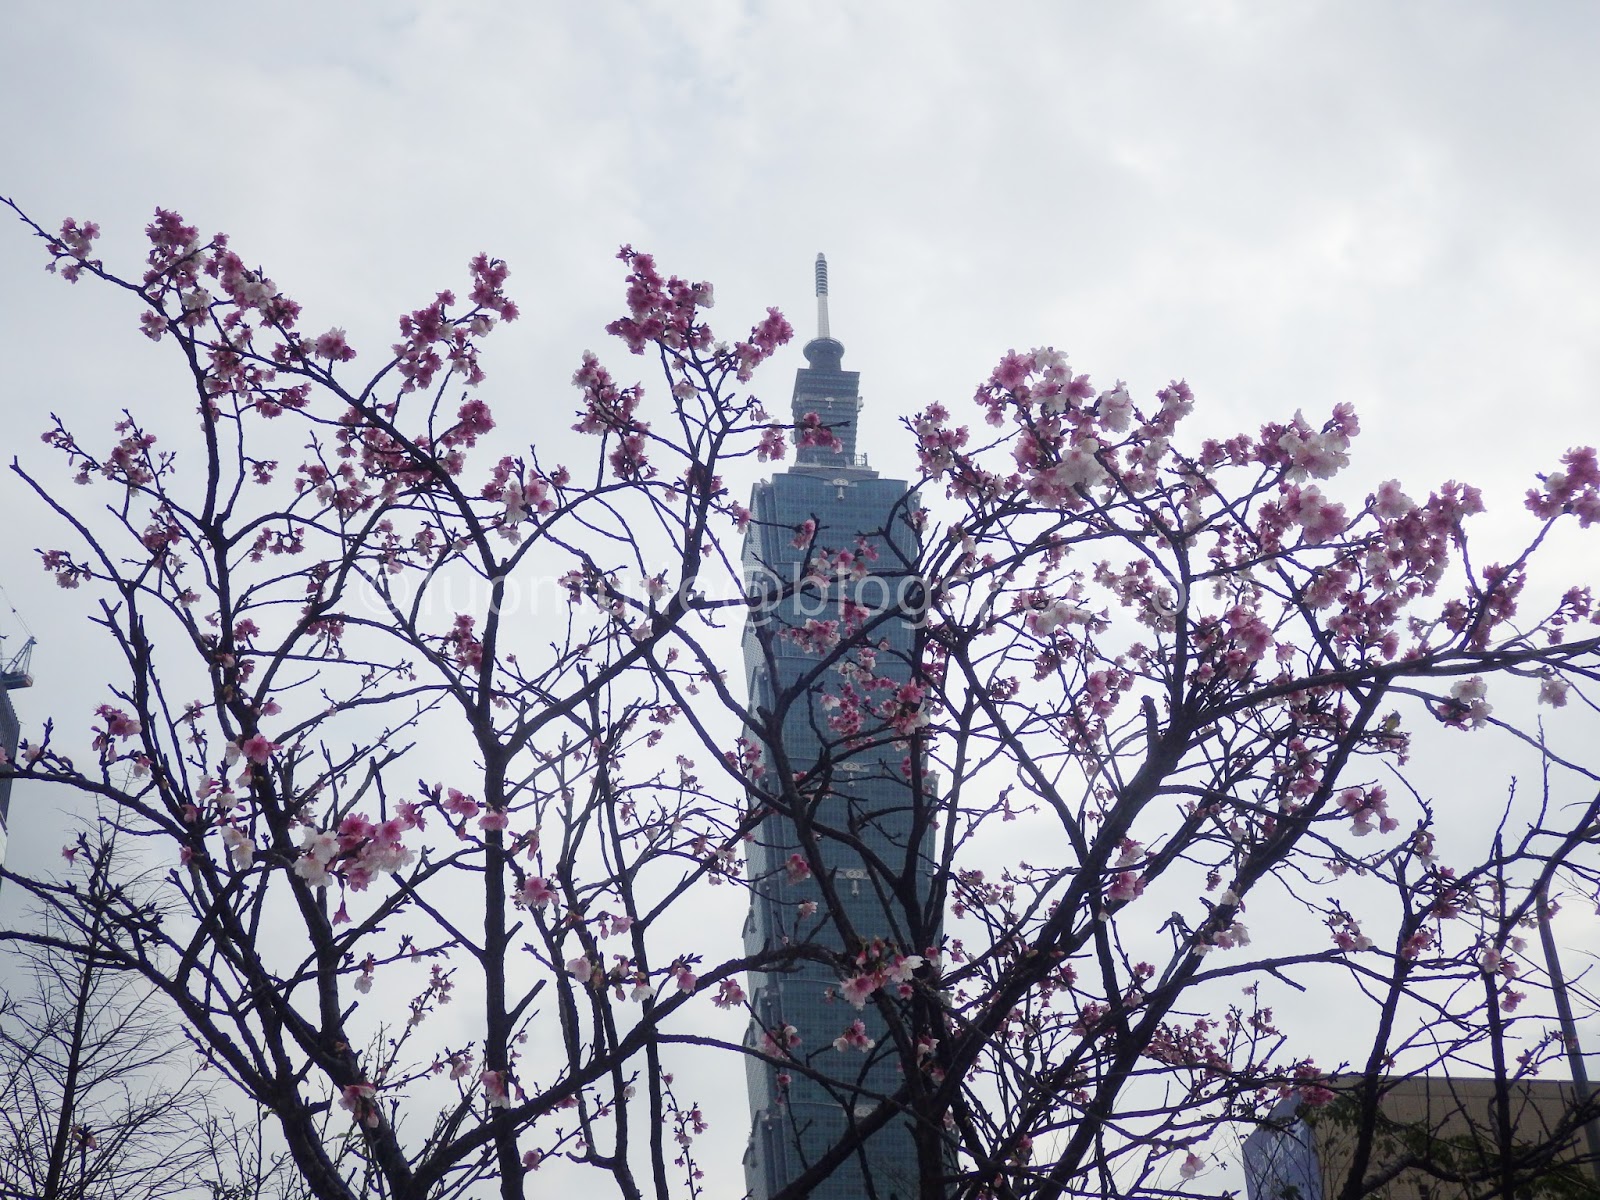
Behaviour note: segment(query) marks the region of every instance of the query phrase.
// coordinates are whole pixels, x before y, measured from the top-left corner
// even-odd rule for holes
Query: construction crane
[[[8,691],[32,686],[33,681],[29,669],[33,649],[36,644],[36,639],[30,636],[14,656],[0,668],[0,691]]]

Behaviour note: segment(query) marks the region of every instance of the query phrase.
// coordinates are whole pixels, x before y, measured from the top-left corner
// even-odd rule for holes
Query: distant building
[[[32,680],[27,670],[33,642],[30,637],[18,654],[10,658],[0,648],[0,750],[4,751],[4,763],[11,763],[15,761],[20,739],[20,723],[10,698],[10,691],[31,686]],[[0,777],[0,863],[4,862],[8,840],[9,807],[12,781],[9,777]]]
[[[0,750],[4,750],[4,762],[9,763],[14,761],[20,739],[20,724],[7,691],[0,689]],[[12,779],[3,776],[0,780],[0,863],[4,862],[8,840],[7,836]]]
[[[1369,1180],[1400,1164],[1408,1163],[1370,1195],[1381,1200],[1465,1200],[1502,1195],[1497,1177],[1500,1163],[1495,1080],[1484,1078],[1418,1077],[1385,1082],[1370,1161],[1364,1174]],[[1278,1105],[1269,1124],[1257,1129],[1243,1144],[1248,1200],[1337,1200],[1349,1174],[1356,1146],[1358,1107],[1350,1089],[1356,1081],[1348,1078],[1331,1082],[1340,1097],[1326,1106],[1308,1107],[1293,1095]],[[1570,1119],[1575,1097],[1570,1084],[1535,1080],[1508,1084],[1517,1197],[1533,1200],[1600,1196],[1592,1164],[1584,1164],[1583,1136]],[[1546,1150],[1554,1141],[1559,1146],[1553,1155]]]
[[[769,605],[754,605],[743,651],[751,706],[775,711],[777,700],[823,660],[783,635],[810,620],[839,619],[841,584],[794,594],[806,554],[795,536],[808,520],[817,522],[816,544],[849,549],[862,537],[879,553],[869,578],[845,586],[856,601],[890,617],[876,626],[877,675],[908,681],[915,629],[897,600],[917,584],[905,567],[916,558],[916,538],[908,519],[911,499],[906,482],[880,478],[858,450],[859,374],[842,368],[843,346],[828,335],[826,262],[818,255],[819,336],[803,348],[808,365],[797,372],[792,404],[797,427],[812,413],[838,438],[839,447],[799,445],[794,466],[755,487],[743,564],[752,590],[775,597]],[[854,1113],[870,1112],[903,1082],[898,1061],[873,1002],[859,1011],[838,997],[839,974],[827,963],[805,963],[792,972],[751,973],[752,1046],[787,1026],[799,1037],[790,1054],[827,1075],[826,1084],[753,1057],[747,1059],[752,1129],[744,1161],[752,1200],[763,1200],[789,1183],[846,1134]],[[868,853],[897,867],[912,862],[923,910],[927,905],[929,875],[923,847],[912,844],[914,823],[903,744],[889,743],[837,757],[831,789],[819,802],[817,821],[838,830],[854,830]],[[797,879],[785,868],[801,846],[795,822],[774,814],[763,823],[747,854],[753,901],[744,931],[748,951],[805,941],[845,951],[826,911],[805,916],[801,906],[822,896],[815,879]],[[906,1123],[898,1120],[867,1139],[864,1149],[808,1194],[812,1200],[907,1200],[918,1195],[917,1159]],[[863,940],[879,939],[910,954],[926,947],[910,943],[903,905],[885,904],[862,854],[830,841],[822,849],[852,926]],[[818,693],[840,685],[832,674],[795,699],[782,725],[782,748],[792,771],[808,771],[840,747]],[[859,1016],[877,1046],[873,1052],[835,1050],[833,1042]],[[772,630],[770,664],[757,625]]]

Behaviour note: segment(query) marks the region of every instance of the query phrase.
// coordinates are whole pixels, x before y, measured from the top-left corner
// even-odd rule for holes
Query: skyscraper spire
[[[809,420],[821,420],[838,440],[837,448],[819,445],[801,445],[796,456],[796,469],[827,471],[831,478],[841,470],[867,470],[865,460],[857,455],[857,419],[861,407],[858,373],[842,369],[843,345],[831,336],[829,316],[829,282],[826,255],[819,253],[815,261],[815,287],[818,317],[818,335],[802,349],[808,365],[797,372],[791,407],[797,428]]]
[[[815,289],[817,304],[818,335],[804,347],[803,352],[811,368],[832,372],[841,372],[844,346],[831,336],[829,316],[829,287],[827,262],[824,254],[819,252],[815,264]]]
[[[817,300],[818,320],[818,339],[830,339],[828,301],[828,273],[825,255],[819,251],[815,264],[815,291]]]

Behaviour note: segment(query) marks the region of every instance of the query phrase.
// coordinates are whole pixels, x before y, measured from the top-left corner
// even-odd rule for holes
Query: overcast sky
[[[1600,7],[1582,3],[1354,2],[989,3],[379,3],[231,5],[10,4],[0,39],[0,190],[51,227],[66,215],[101,222],[107,263],[132,265],[156,204],[218,231],[308,308],[307,328],[344,325],[371,362],[392,338],[394,316],[463,281],[465,259],[482,248],[508,260],[524,318],[488,344],[496,416],[526,440],[571,422],[570,369],[593,347],[631,379],[634,368],[600,331],[620,310],[619,243],[652,251],[667,270],[716,283],[720,326],[733,334],[774,303],[811,334],[810,264],[819,249],[831,259],[833,328],[868,400],[863,443],[886,469],[908,468],[895,419],[935,398],[958,411],[1004,350],[1053,343],[1102,384],[1124,377],[1138,396],[1185,376],[1198,396],[1197,424],[1224,433],[1354,400],[1365,426],[1354,452],[1360,481],[1399,475],[1416,494],[1454,476],[1485,485],[1494,531],[1516,531],[1522,489],[1567,446],[1600,436],[1594,393],[1600,365],[1600,71]],[[0,452],[49,470],[38,436],[51,409],[102,429],[125,404],[178,417],[190,407],[168,354],[137,335],[134,311],[87,282],[72,289],[42,273],[43,249],[0,220]],[[19,616],[0,603],[0,632],[36,631],[38,688],[17,698],[25,716],[101,703],[80,625],[27,551],[56,537],[11,477],[0,480],[0,579]],[[764,377],[780,405],[800,355],[792,349]],[[1572,573],[1594,578],[1595,553],[1574,543]],[[13,829],[18,845],[53,847],[56,833]]]

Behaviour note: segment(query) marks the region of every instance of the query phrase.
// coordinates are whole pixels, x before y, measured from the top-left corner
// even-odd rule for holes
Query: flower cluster
[[[92,578],[92,572],[89,567],[74,562],[68,552],[59,550],[40,551],[41,563],[45,569],[54,573],[59,587],[66,589],[76,589],[86,579]]]
[[[649,424],[636,418],[635,413],[643,394],[640,387],[620,388],[594,355],[586,352],[572,380],[583,394],[583,407],[579,421],[571,427],[578,432],[615,436],[616,443],[608,459],[613,471],[621,479],[644,479],[654,474],[646,452]]]
[[[45,269],[56,272],[69,282],[76,283],[85,265],[97,269],[100,262],[92,258],[93,243],[100,235],[100,227],[93,221],[80,222],[68,217],[63,223],[58,235],[46,243],[52,260]]]
[[[92,745],[95,749],[105,753],[110,749],[114,740],[126,740],[136,736],[141,732],[142,726],[139,720],[120,709],[109,705],[101,705],[95,711],[103,723],[102,727],[97,728]]]
[[[474,632],[476,622],[474,617],[466,614],[458,614],[455,619],[451,631],[443,637],[443,648],[459,667],[473,672],[482,666],[483,660],[483,645]]]
[[[1372,949],[1374,945],[1373,941],[1363,933],[1359,924],[1352,915],[1338,910],[1329,919],[1329,925],[1335,945],[1344,952],[1356,952]]]
[[[541,876],[527,876],[514,892],[514,899],[519,906],[530,909],[543,909],[559,899],[559,894],[550,881]]]
[[[398,318],[402,340],[392,346],[397,370],[403,381],[402,393],[429,387],[441,369],[463,376],[468,386],[475,386],[484,380],[477,339],[491,332],[497,317],[509,321],[517,316],[516,306],[499,290],[508,272],[504,264],[481,254],[468,264],[474,279],[472,296],[475,307],[458,320],[450,318],[449,310],[457,301],[452,290],[439,291],[433,303]]]
[[[902,954],[880,939],[875,940],[856,954],[851,961],[853,972],[845,977],[838,990],[840,995],[855,1008],[862,1009],[871,995],[880,989],[892,987],[899,998],[909,998],[913,993],[914,973],[928,962],[923,956]]]
[[[486,1103],[489,1108],[509,1108],[512,1102],[511,1085],[506,1072],[483,1068],[480,1073],[479,1079],[484,1091]]]
[[[369,1129],[377,1129],[382,1123],[382,1116],[376,1099],[378,1091],[370,1083],[356,1083],[345,1086],[341,1091],[339,1105],[351,1114],[352,1119]]]
[[[830,427],[824,424],[817,412],[806,412],[796,426],[796,434],[799,447],[817,447],[836,452],[843,451],[843,444],[832,431]]]
[[[1441,721],[1451,727],[1461,729],[1480,728],[1487,724],[1493,709],[1487,700],[1487,684],[1483,676],[1475,676],[1454,683],[1448,697],[1441,701],[1436,711]]]
[[[730,979],[723,979],[719,984],[717,993],[713,998],[713,1004],[717,1007],[726,1009],[742,1005],[746,1002],[747,997],[744,991],[737,981]]]
[[[1594,448],[1584,447],[1568,451],[1563,457],[1563,469],[1541,477],[1541,488],[1528,490],[1526,507],[1540,518],[1548,520],[1562,514],[1574,515],[1584,529],[1600,520],[1600,461]]]
[[[860,1019],[855,1019],[833,1043],[835,1049],[842,1052],[851,1049],[858,1049],[864,1053],[876,1045],[875,1040],[868,1036],[864,1022]]]
[[[1141,871],[1119,870],[1110,874],[1104,892],[1104,899],[1107,904],[1132,902],[1144,893],[1147,880]]]
[[[1351,818],[1351,832],[1358,837],[1367,835],[1376,827],[1381,833],[1389,833],[1398,828],[1399,821],[1388,814],[1386,790],[1379,784],[1368,787],[1353,787],[1342,790],[1338,796],[1338,804],[1341,810]]]
[[[506,456],[499,460],[480,494],[486,499],[503,503],[505,511],[499,525],[501,534],[514,543],[520,541],[521,533],[518,527],[532,515],[549,513],[557,507],[554,492],[569,483],[567,472],[563,469],[548,479],[526,468],[520,459]]]
[[[780,1059],[788,1059],[792,1050],[801,1044],[802,1039],[796,1027],[791,1024],[785,1024],[774,1029],[765,1030],[762,1035],[760,1044],[761,1052],[770,1057]]]
[[[633,353],[642,353],[646,346],[653,343],[674,350],[703,350],[711,347],[713,336],[708,326],[696,319],[698,311],[712,307],[715,298],[709,284],[688,282],[675,276],[665,280],[658,271],[653,256],[624,245],[616,256],[628,266],[626,300],[630,314],[611,322],[605,332],[621,338]]]
[[[336,878],[358,891],[364,890],[378,875],[399,872],[414,860],[415,854],[403,844],[403,834],[423,826],[423,818],[412,804],[402,803],[396,816],[377,823],[362,814],[347,815],[333,832],[309,827],[302,829],[300,852],[293,865],[294,873],[312,887],[326,887]]]

